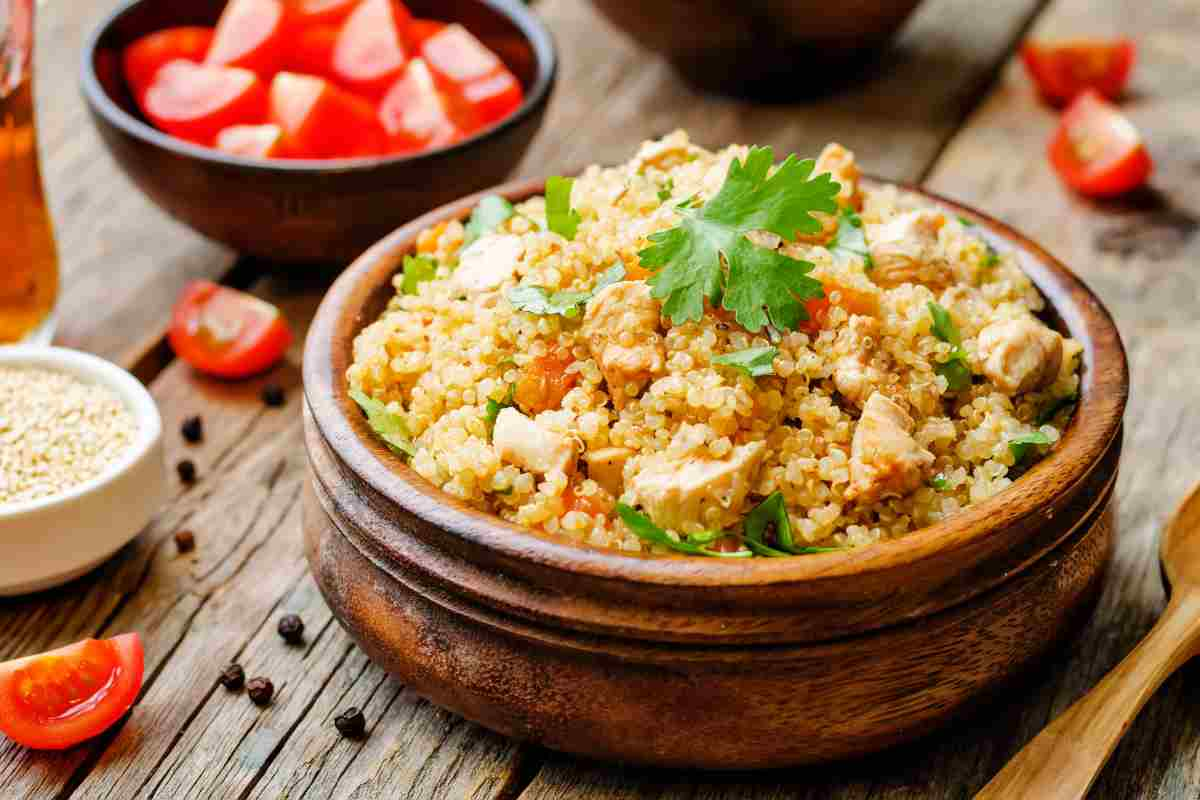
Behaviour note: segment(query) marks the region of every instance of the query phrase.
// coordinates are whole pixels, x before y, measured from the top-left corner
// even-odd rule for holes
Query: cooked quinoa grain
[[[2,366],[0,370],[0,504],[22,502],[55,495],[100,475],[133,443],[137,429],[136,420],[125,404],[108,388],[66,372],[36,367]]]
[[[627,527],[616,512],[619,503],[638,510],[674,542],[713,542],[717,532],[743,537],[748,512],[779,493],[795,545],[857,546],[903,535],[998,493],[1059,439],[1070,412],[1041,419],[1048,409],[1067,408],[1079,389],[1079,346],[1037,319],[1046,303],[1011,254],[998,253],[966,222],[897,187],[861,187],[853,154],[836,144],[825,147],[813,174],[828,172],[837,183],[838,214],[814,214],[824,231],[789,241],[763,230],[746,235],[752,244],[810,264],[825,298],[807,302],[810,319],[791,330],[743,328],[727,310],[706,307],[700,319],[673,322],[650,286],[640,256],[651,234],[678,226],[682,201],[706,202],[721,190],[734,159],[747,159],[747,147],[706,152],[678,132],[643,146],[633,161],[615,168],[590,167],[574,182],[570,205],[583,217],[572,240],[549,229],[543,197],[521,202],[499,227],[465,245],[462,224],[440,225],[419,237],[421,253],[437,264],[435,278],[417,283],[397,275],[395,296],[382,316],[357,336],[348,382],[375,414],[400,419],[412,468],[447,493],[522,526],[578,542],[636,552],[668,553]],[[862,244],[838,245],[839,219],[852,219]],[[597,281],[617,264],[624,279],[598,288]],[[1020,437],[1047,442],[1031,448],[1009,446]]]

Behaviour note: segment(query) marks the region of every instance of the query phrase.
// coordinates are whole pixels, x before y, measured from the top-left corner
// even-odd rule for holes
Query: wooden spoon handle
[[[1041,800],[1082,800],[1118,742],[1148,699],[1164,680],[1193,655],[1200,637],[1200,593],[1174,595],[1162,616],[1146,638],[1098,684],[1027,744],[976,796],[976,800],[1013,800],[1017,798],[1037,798]]]

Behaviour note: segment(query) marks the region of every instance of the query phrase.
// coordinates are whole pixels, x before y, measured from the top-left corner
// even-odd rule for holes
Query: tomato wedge
[[[289,155],[300,158],[358,157],[382,154],[386,149],[386,137],[370,102],[338,88],[328,81],[317,77],[281,72],[276,75],[270,90],[271,120],[282,128]]]
[[[1045,99],[1053,105],[1064,105],[1089,88],[1113,100],[1121,95],[1128,80],[1135,58],[1135,44],[1128,39],[1108,40],[1074,40],[1055,42],[1028,42],[1023,45],[1021,53],[1025,66]]]
[[[497,55],[460,24],[452,24],[427,38],[421,46],[421,53],[435,79],[443,90],[457,94],[471,110],[478,126],[489,124],[505,117],[519,106],[523,98],[523,91],[519,82]]]
[[[123,65],[125,78],[135,99],[141,104],[143,96],[160,68],[171,61],[181,59],[197,62],[203,61],[210,47],[214,34],[212,27],[185,26],[165,29],[142,37],[126,48],[123,54]]]
[[[144,666],[143,646],[137,633],[131,633],[104,640],[88,639],[42,654],[0,663],[0,731],[19,744],[36,749],[60,750],[73,746],[106,730],[122,717],[135,701],[142,685]]]
[[[287,44],[288,28],[288,10],[281,0],[230,0],[218,21],[213,42],[205,62],[212,65],[241,67],[254,71],[266,80],[281,66]]]
[[[447,27],[447,23],[435,20],[414,18],[410,22],[404,32],[405,42],[413,52],[417,52],[425,40]]]
[[[346,19],[361,0],[291,0],[291,13],[296,23],[302,26],[315,25],[338,25]]]
[[[235,124],[260,122],[265,117],[267,96],[265,87],[254,73],[244,69],[203,65],[184,60],[175,60],[161,67],[144,95],[144,110],[148,118],[159,128],[180,138],[209,146],[220,130]]]
[[[197,370],[224,378],[239,379],[263,372],[281,359],[292,341],[292,333],[285,319],[276,307],[246,293],[204,281],[189,283],[174,307],[167,339],[176,354]]]
[[[393,0],[362,0],[345,21],[333,52],[332,73],[338,81],[357,93],[376,99],[384,94],[404,69],[409,57],[402,35],[412,16],[403,5]]]
[[[278,125],[265,124],[263,125],[237,125],[221,130],[216,139],[216,149],[235,155],[258,158],[270,158],[283,156],[283,131]]]
[[[288,72],[317,76],[325,78],[332,78],[332,57],[339,33],[339,27],[332,25],[315,25],[302,30],[295,36],[288,51],[286,60]]]
[[[1062,179],[1082,194],[1097,197],[1110,197],[1124,193],[1143,184],[1152,170],[1152,160],[1136,128],[1118,109],[1093,90],[1088,90],[1074,101],[1064,113],[1049,147],[1050,161]]]
[[[403,74],[381,101],[378,114],[380,122],[390,138],[391,152],[406,152],[449,145],[464,136],[464,129],[471,127],[469,121],[461,120],[449,101],[438,89],[424,61],[418,58],[412,60]]]

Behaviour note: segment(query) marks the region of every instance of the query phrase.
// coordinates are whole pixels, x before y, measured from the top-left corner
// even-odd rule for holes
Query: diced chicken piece
[[[460,253],[458,265],[452,275],[452,280],[457,287],[470,293],[491,291],[497,289],[507,281],[516,277],[519,262],[524,253],[524,245],[520,237],[512,234],[486,234],[478,239]]]
[[[1032,317],[1023,317],[987,325],[978,335],[978,350],[983,372],[1000,390],[1012,394],[1044,388],[1057,378],[1063,359],[1063,337]]]
[[[938,233],[947,220],[942,212],[932,209],[922,209],[902,214],[881,225],[872,226],[868,232],[869,249],[874,265],[868,274],[877,285],[891,287],[906,283],[917,283],[939,286],[951,283],[953,278],[949,262],[939,248]]]
[[[627,448],[619,447],[607,447],[588,452],[583,456],[587,466],[588,477],[595,481],[612,495],[619,496],[622,492],[624,467],[629,458],[633,455],[633,451]]]
[[[627,386],[632,384],[638,393],[657,374],[665,369],[665,345],[658,330],[660,323],[659,302],[652,297],[649,285],[643,281],[621,281],[604,288],[588,302],[581,333],[587,338],[591,352],[607,382],[609,393],[617,410],[623,408],[631,397]]]
[[[829,172],[833,180],[840,184],[840,189],[835,199],[840,206],[858,210],[861,206],[861,195],[859,191],[859,182],[861,175],[853,153],[838,143],[832,142],[826,145],[817,159],[812,174],[816,176]]]
[[[637,173],[642,174],[648,165],[664,170],[685,162],[702,153],[701,149],[691,144],[687,133],[681,130],[677,130],[660,139],[643,142],[632,162]]]
[[[869,364],[865,354],[842,356],[835,361],[832,375],[835,387],[840,395],[847,401],[861,408],[874,391],[884,382],[885,376],[877,369]]]
[[[639,467],[626,488],[633,496],[634,503],[641,506],[657,525],[678,531],[710,524],[704,513],[713,506],[721,510],[719,525],[731,524],[739,517],[754,475],[767,448],[764,442],[751,442],[733,448],[727,458],[718,460],[690,456],[683,459],[673,459],[660,454],[647,457]]]
[[[544,474],[555,471],[567,473],[573,465],[575,454],[574,444],[569,437],[544,427],[512,407],[507,407],[498,412],[493,431],[493,445],[498,458],[505,462],[514,464],[530,472]]]
[[[911,435],[914,423],[905,410],[880,392],[874,392],[867,401],[853,435],[850,464],[851,481],[846,493],[846,500],[872,502],[886,496],[903,497],[918,488],[923,482],[926,470],[932,465],[935,459],[932,453],[922,448]]]

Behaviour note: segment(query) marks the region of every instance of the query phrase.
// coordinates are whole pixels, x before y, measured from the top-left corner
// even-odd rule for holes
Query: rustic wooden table
[[[257,400],[262,381],[230,385],[205,380],[171,359],[160,335],[176,290],[193,277],[220,279],[278,301],[301,333],[332,274],[279,273],[243,260],[166,219],[119,175],[87,122],[75,81],[80,40],[113,0],[54,0],[41,6],[38,94],[46,178],[58,226],[65,273],[60,341],[124,362],[150,384],[167,420],[169,459],[193,458],[201,479],[191,490],[179,486],[150,529],[97,572],[57,591],[0,603],[0,659],[29,654],[85,637],[139,630],[146,643],[147,677],[142,699],[124,722],[98,739],[63,754],[34,753],[0,742],[0,798],[496,798],[596,800],[603,798],[964,798],[978,790],[1020,746],[1116,663],[1149,628],[1163,604],[1155,547],[1159,525],[1200,471],[1200,415],[1192,414],[1200,388],[1200,20],[1193,0],[928,0],[870,81],[837,96],[803,105],[755,106],[698,95],[682,85],[659,59],[640,50],[598,18],[584,0],[543,0],[539,5],[562,49],[564,71],[545,126],[519,173],[532,176],[626,157],[643,138],[684,126],[702,143],[753,142],[807,155],[832,138],[852,147],[870,172],[922,184],[989,211],[1035,237],[1087,279],[1118,319],[1132,362],[1133,386],[1119,494],[1119,542],[1096,617],[1022,685],[933,738],[868,760],[767,774],[703,775],[600,766],[503,739],[431,706],[368,662],[330,616],[305,568],[300,540],[298,500],[306,466],[300,433],[299,343],[271,379],[287,388],[287,406],[268,410]],[[1136,37],[1141,55],[1126,108],[1150,142],[1158,166],[1151,188],[1119,203],[1093,204],[1065,191],[1047,167],[1043,147],[1056,117],[1036,101],[1013,50],[1029,34],[1120,33]],[[1170,681],[1148,705],[1104,772],[1092,796],[1108,798],[1196,798],[1200,788],[1200,672],[1194,665]],[[275,680],[277,697],[265,711],[215,685],[218,668],[233,659]],[[331,718],[350,704],[365,708],[370,734],[361,744],[338,737]],[[305,647],[286,647],[274,629],[285,612],[298,612],[308,624]],[[202,445],[186,446],[175,432],[182,417],[201,413],[208,432]],[[178,555],[171,537],[185,526],[197,535],[193,554]]]

